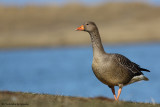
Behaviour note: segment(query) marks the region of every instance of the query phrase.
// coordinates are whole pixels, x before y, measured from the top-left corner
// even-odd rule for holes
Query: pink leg
[[[112,92],[114,96],[115,100],[117,100],[114,87],[110,88],[112,89]]]
[[[119,88],[118,93],[117,100],[116,98],[117,102],[119,99],[120,93],[121,95],[122,88]]]

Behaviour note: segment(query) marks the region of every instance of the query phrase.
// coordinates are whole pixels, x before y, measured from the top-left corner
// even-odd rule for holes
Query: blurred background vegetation
[[[96,5],[92,5],[73,3],[69,3],[61,5],[52,4],[38,5],[34,4],[24,5],[0,5],[0,48],[27,47],[38,47],[55,46],[78,45],[85,45],[90,44],[90,40],[89,35],[83,32],[76,32],[75,29],[84,22],[90,20],[95,21],[99,28],[101,35],[103,43],[107,44],[108,43],[114,44],[115,43],[120,43],[151,42],[160,41],[160,7],[155,5],[142,2],[111,2],[103,3]]]

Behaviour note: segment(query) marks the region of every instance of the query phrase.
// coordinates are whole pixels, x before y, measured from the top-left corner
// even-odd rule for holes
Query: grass
[[[103,97],[87,98],[80,97],[62,96],[56,95],[40,94],[28,93],[18,92],[0,91],[0,105],[3,106],[9,106],[14,105],[30,107],[160,107],[160,104],[142,103],[134,102],[130,102],[122,101],[116,102],[112,99],[107,98]]]
[[[70,4],[62,6],[54,6],[56,5],[51,6],[43,5],[45,6],[28,5],[23,7],[9,6],[0,6],[0,48],[27,47],[36,47],[53,46],[76,45],[83,45],[90,44],[90,39],[88,34],[83,32],[77,32],[73,30],[83,23],[84,21],[88,20],[95,21],[99,28],[101,35],[103,43],[124,43],[147,42],[160,41],[160,29],[159,31],[160,25],[160,7],[155,7],[151,5],[142,3],[106,3],[106,4],[94,6],[89,6],[77,4]]]

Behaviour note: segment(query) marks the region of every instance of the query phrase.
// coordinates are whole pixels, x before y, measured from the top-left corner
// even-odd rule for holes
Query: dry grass
[[[18,7],[10,6],[8,7],[0,6],[0,48],[13,47],[22,47],[45,46],[52,46],[75,45],[90,44],[90,39],[87,33],[74,31],[74,29],[80,25],[87,20],[91,20],[96,22],[99,28],[102,38],[103,43],[124,43],[137,42],[156,41],[160,41],[160,29],[159,31],[160,25],[160,7],[155,7],[147,4],[139,3],[108,3],[103,5],[97,6],[87,6],[75,4],[70,4],[63,6],[32,6]]]
[[[105,98],[105,97],[87,98],[78,97],[64,96],[55,95],[41,94],[26,93],[18,92],[0,91],[0,106],[8,107],[12,106],[25,107],[23,106],[30,107],[159,107],[160,105],[160,104],[142,103],[134,102],[130,102],[122,101],[116,102],[112,99]]]

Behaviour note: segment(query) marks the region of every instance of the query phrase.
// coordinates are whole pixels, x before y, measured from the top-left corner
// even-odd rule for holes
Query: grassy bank
[[[53,95],[41,94],[25,93],[19,92],[15,92],[1,91],[0,94],[0,106],[4,107],[7,106],[16,105],[20,107],[20,106],[25,107],[160,107],[160,104],[141,103],[133,102],[127,102],[123,101],[115,102],[114,100],[102,97],[90,98],[75,97],[65,96]]]
[[[33,47],[54,46],[90,44],[90,39],[88,34],[83,32],[77,32],[73,30],[87,20],[91,20],[96,22],[99,28],[102,38],[103,43],[122,43],[145,42],[160,41],[160,29],[159,31],[160,25],[160,7],[156,7],[152,5],[140,3],[108,3],[101,5],[94,6],[90,6],[75,4],[70,4],[62,6],[57,6],[53,5],[47,6],[34,6],[36,5],[20,7],[12,6],[0,6],[0,48],[15,47]]]

